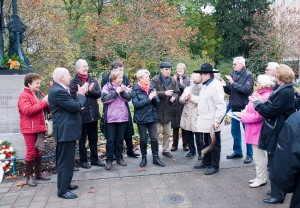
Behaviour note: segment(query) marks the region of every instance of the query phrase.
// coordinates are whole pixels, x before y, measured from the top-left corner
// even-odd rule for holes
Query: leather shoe
[[[187,146],[183,146],[183,150],[185,151],[189,151],[189,147]]]
[[[73,190],[78,189],[78,185],[71,185],[67,188],[70,190]]]
[[[86,169],[90,169],[91,167],[88,163],[84,162],[82,164],[81,162],[81,167]]]
[[[171,151],[177,151],[178,148],[174,146],[172,146]]]
[[[172,154],[169,152],[162,152],[162,155],[168,158],[172,158]]]
[[[249,180],[249,183],[253,183],[258,179],[256,178]]]
[[[122,158],[121,160],[117,160],[117,164],[119,164],[121,166],[127,166],[127,164]]]
[[[105,166],[106,171],[107,170],[111,170],[112,168],[112,162],[107,162]]]
[[[99,161],[91,163],[92,166],[104,167],[105,165],[102,161]]]
[[[243,155],[239,155],[239,154],[232,153],[232,154],[226,156],[226,159],[230,159],[243,158]]]
[[[140,157],[140,154],[136,153],[132,150],[131,151],[127,151],[127,153],[128,157],[137,158],[138,158],[139,155]]]
[[[263,201],[264,203],[275,204],[280,204],[278,203],[282,204],[284,201],[284,199],[279,199],[271,197],[271,198],[264,199]]]
[[[253,183],[249,184],[249,187],[254,188],[266,185],[267,182],[265,182],[267,181],[263,182],[259,180],[254,181]]]
[[[205,169],[208,167],[202,163],[200,163],[195,165],[194,164],[194,169]]]
[[[205,171],[205,175],[211,175],[216,173],[219,172],[219,169],[212,167],[210,168],[209,168]]]
[[[190,152],[186,154],[186,157],[191,157],[196,155],[197,154],[193,153]]]
[[[58,195],[59,198],[69,199],[73,199],[77,198],[77,195],[69,191],[68,192]]]
[[[244,161],[245,164],[248,164],[252,162],[253,160],[254,159],[250,156],[246,156],[245,160]]]

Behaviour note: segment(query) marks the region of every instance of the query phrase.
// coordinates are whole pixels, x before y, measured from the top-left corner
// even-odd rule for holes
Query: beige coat
[[[215,79],[213,79],[213,81],[207,85],[202,85],[200,93],[198,98],[197,127],[197,132],[208,133],[209,133],[211,128],[214,123],[215,122],[220,123],[226,111],[226,105],[224,99],[224,92],[223,87],[220,82]],[[215,130],[216,132],[221,130],[221,125]]]
[[[185,130],[195,132],[197,132],[197,115],[198,97],[201,85],[197,85],[191,89],[192,86],[190,86],[185,88],[183,93],[180,98],[180,103],[184,104],[183,112],[182,113],[180,123],[180,127]],[[184,99],[188,94],[191,90],[193,95],[189,101],[185,101]]]

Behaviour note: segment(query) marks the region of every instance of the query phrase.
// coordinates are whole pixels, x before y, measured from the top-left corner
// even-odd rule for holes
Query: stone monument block
[[[12,146],[15,150],[17,158],[26,156],[25,155],[26,150],[24,141],[23,136],[20,132],[20,119],[18,109],[18,99],[20,94],[24,88],[24,79],[25,75],[0,75],[0,81],[1,85],[0,90],[0,140],[7,141],[11,142]]]

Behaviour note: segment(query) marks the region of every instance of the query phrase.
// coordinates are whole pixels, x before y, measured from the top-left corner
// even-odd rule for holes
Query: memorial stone
[[[25,145],[23,137],[20,131],[20,121],[18,109],[18,99],[20,94],[24,88],[24,79],[25,75],[2,75],[0,70],[0,81],[1,85],[0,90],[0,141],[7,141],[11,142],[12,146],[15,150],[17,158],[25,156]]]

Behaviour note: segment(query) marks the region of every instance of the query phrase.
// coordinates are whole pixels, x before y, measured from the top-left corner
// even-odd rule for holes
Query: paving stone
[[[60,208],[62,203],[63,202],[52,202],[54,203],[50,202],[52,203],[47,202],[47,205],[46,203],[45,208]]]
[[[78,198],[74,199],[63,199],[63,201],[61,205],[61,207],[77,207],[79,199],[78,201]]]
[[[47,201],[39,201],[37,202],[33,202],[27,207],[30,208],[40,208],[45,207]]]
[[[26,206],[30,205],[30,204],[32,200],[33,196],[19,196],[15,203],[13,204],[16,206]]]

